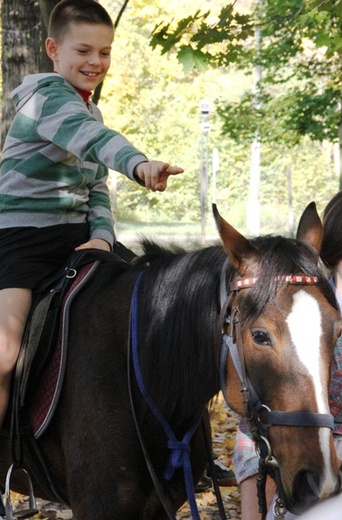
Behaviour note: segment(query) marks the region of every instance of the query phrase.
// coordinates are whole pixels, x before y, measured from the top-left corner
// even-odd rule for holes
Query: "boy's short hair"
[[[335,269],[342,258],[342,191],[340,191],[332,198],[325,208],[323,216],[323,238],[321,246],[321,257],[327,268]]]
[[[110,16],[104,8],[95,0],[62,0],[56,4],[51,13],[48,31],[48,36],[57,40],[61,40],[68,31],[69,26],[71,23],[78,24],[84,23],[91,24],[101,24],[109,26],[114,32],[114,26]]]

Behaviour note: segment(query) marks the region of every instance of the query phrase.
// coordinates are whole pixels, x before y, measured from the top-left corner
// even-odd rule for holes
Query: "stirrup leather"
[[[36,501],[34,496],[32,483],[31,478],[28,472],[23,468],[17,465],[12,464],[9,469],[7,473],[5,487],[5,495],[6,501],[5,505],[6,515],[6,520],[13,520],[30,518],[38,513],[38,510],[36,505]],[[13,510],[11,499],[11,493],[10,484],[11,478],[14,472],[19,470],[23,473],[26,478],[29,491],[29,508],[21,510]]]

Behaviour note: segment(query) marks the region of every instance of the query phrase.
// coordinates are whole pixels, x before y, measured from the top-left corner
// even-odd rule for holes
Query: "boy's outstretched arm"
[[[140,180],[144,181],[146,188],[152,191],[164,191],[167,186],[168,177],[171,175],[176,175],[181,173],[185,170],[181,169],[183,168],[170,166],[169,164],[161,161],[151,160],[153,161],[143,162],[138,164],[135,169],[135,174]]]

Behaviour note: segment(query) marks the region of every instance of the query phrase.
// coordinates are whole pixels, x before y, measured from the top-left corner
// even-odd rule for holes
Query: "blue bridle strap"
[[[199,514],[195,497],[194,485],[191,466],[190,455],[190,443],[191,439],[198,427],[202,418],[202,412],[193,426],[187,431],[182,440],[178,440],[170,425],[152,398],[145,386],[140,368],[138,350],[138,291],[143,273],[140,274],[135,284],[132,298],[131,313],[131,338],[133,363],[135,374],[139,389],[151,411],[162,427],[168,439],[167,446],[171,451],[167,466],[163,476],[167,481],[172,478],[176,469],[183,468],[185,482],[187,494],[193,520],[200,520]]]

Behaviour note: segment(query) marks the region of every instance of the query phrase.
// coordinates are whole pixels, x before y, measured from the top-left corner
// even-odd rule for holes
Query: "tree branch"
[[[124,2],[122,6],[114,23],[114,27],[116,30],[118,26],[122,16],[129,2],[129,0],[124,0]],[[102,81],[96,88],[92,97],[92,101],[97,105],[99,101],[101,94],[103,83]]]
[[[121,8],[114,24],[114,25],[115,30],[118,26],[122,16],[128,4],[129,0],[125,0]]]

